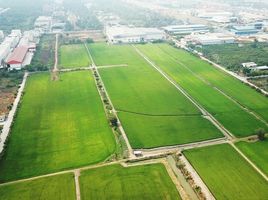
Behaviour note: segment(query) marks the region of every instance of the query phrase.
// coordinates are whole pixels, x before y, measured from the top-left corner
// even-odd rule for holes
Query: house
[[[268,70],[268,66],[257,66],[259,67],[254,67],[253,70],[256,71],[263,71]]]
[[[11,54],[8,58],[6,64],[7,62],[7,64],[12,71],[13,69],[20,70],[23,66],[24,68],[23,63],[24,61],[27,53],[28,51],[28,47],[22,46],[18,47],[11,53]]]
[[[257,64],[254,62],[248,62],[240,64],[245,68],[253,68],[257,67]]]

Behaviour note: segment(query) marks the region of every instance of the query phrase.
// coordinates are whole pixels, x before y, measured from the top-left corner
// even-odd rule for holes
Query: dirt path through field
[[[55,50],[55,61],[54,66],[51,72],[51,78],[53,81],[57,81],[59,79],[58,72],[59,74],[58,65],[58,34],[56,34]]]

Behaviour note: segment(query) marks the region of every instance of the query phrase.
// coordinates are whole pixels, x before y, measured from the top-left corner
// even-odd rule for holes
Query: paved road
[[[25,73],[24,77],[17,94],[16,98],[13,103],[12,109],[10,111],[6,121],[4,124],[1,135],[0,136],[0,154],[4,149],[4,145],[7,139],[10,132],[11,127],[13,122],[14,117],[16,113],[18,105],[19,105],[20,100],[22,96],[23,91],[25,87],[27,78],[28,77],[28,73]]]

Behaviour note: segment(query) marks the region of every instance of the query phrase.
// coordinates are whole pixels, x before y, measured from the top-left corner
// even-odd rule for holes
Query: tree
[[[257,128],[256,133],[257,135],[259,140],[262,141],[266,140],[265,139],[265,130],[262,128],[258,129]]]

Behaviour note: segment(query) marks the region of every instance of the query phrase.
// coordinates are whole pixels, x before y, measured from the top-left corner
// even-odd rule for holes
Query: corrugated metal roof
[[[23,61],[27,53],[28,49],[28,48],[24,46],[19,46],[21,47],[18,47],[14,50],[10,56],[7,61],[8,64],[21,63],[23,63]]]

